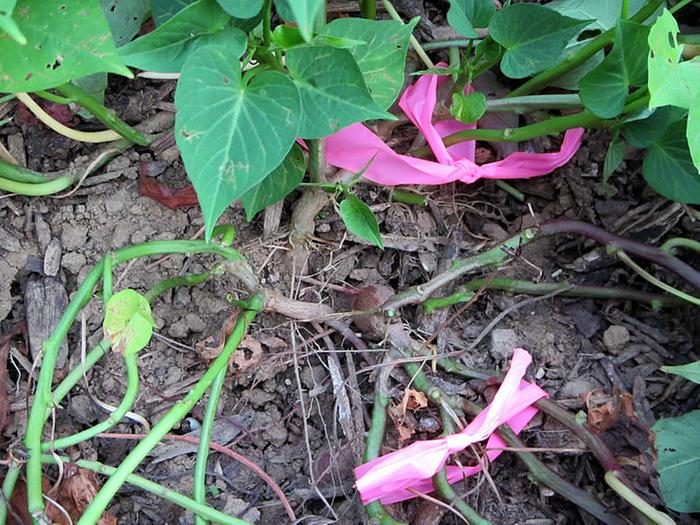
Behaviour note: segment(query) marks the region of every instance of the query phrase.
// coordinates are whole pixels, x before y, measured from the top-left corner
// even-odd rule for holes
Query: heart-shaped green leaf
[[[132,77],[131,73],[118,55],[107,23],[98,0],[89,0],[69,2],[62,0],[19,0],[14,10],[13,18],[18,28],[28,41],[24,47],[14,40],[0,36],[0,92],[30,92],[54,87],[80,77],[99,72],[110,72]]]
[[[275,0],[275,5],[281,18],[289,22],[295,23],[299,28],[303,37],[307,42],[311,40],[313,35],[314,24],[320,12],[325,6],[324,0]]]
[[[621,20],[615,30],[615,34],[613,48],[600,65],[587,74],[581,81],[581,98],[586,108],[601,118],[613,118],[622,112],[630,86],[640,86],[646,84],[647,71],[646,56],[647,42],[649,27],[624,20]]]
[[[668,106],[651,110],[647,109],[642,118],[635,118],[624,123],[620,128],[620,130],[625,139],[632,147],[640,149],[645,148],[659,141],[670,125],[673,123],[683,119],[686,115],[686,111],[682,109]]]
[[[655,190],[666,198],[679,202],[694,204],[700,204],[700,175],[691,158],[685,133],[686,127],[686,120],[681,120],[670,125],[659,141],[649,147],[643,162],[643,175],[648,184]]]
[[[0,0],[0,32],[5,32],[20,45],[26,45],[27,41],[25,36],[24,36],[12,17],[13,11],[16,4],[16,0]]]
[[[232,16],[241,19],[248,19],[257,15],[261,10],[263,6],[264,0],[217,0],[220,6],[228,13]]]
[[[302,115],[299,133],[302,138],[311,139],[325,137],[351,124],[371,119],[396,118],[380,109],[368,91],[362,74],[350,51],[327,46],[308,45],[289,50],[286,56],[289,72],[301,95]]]
[[[591,23],[585,28],[592,30],[600,30],[604,31],[612,28],[616,26],[621,17],[623,0],[554,0],[546,4],[547,8],[552,9],[566,16],[582,20],[587,20]],[[629,0],[628,17],[636,14],[646,2],[646,0]]]
[[[654,445],[657,455],[656,469],[659,473],[661,491],[664,502],[669,508],[682,513],[689,513],[700,512],[700,447],[698,447],[698,436],[700,436],[700,410],[694,410],[682,416],[670,418],[664,418],[657,421],[652,428],[655,435],[655,441]]]
[[[245,51],[247,43],[246,35],[240,30],[230,25],[230,15],[223,10],[215,0],[199,0],[179,12],[152,32],[145,35],[120,48],[119,52],[127,64],[141,69],[162,72],[179,72],[187,58],[198,49],[210,45],[219,45],[227,48],[236,59],[240,58]]]
[[[322,28],[321,34],[365,43],[348,48],[363,75],[367,87],[372,97],[381,109],[387,109],[394,103],[404,85],[404,70],[409,38],[419,19],[417,18],[406,24],[394,20],[378,21],[355,18],[339,18]]]
[[[193,53],[185,63],[177,88],[175,102],[178,109],[175,126],[176,138],[188,175],[194,186],[203,212],[208,239],[218,218],[228,205],[240,198],[279,165],[291,148],[298,133],[300,107],[299,94],[294,84],[282,73],[270,71],[259,72],[247,83],[242,79],[239,60],[229,49],[218,46],[208,46]]]
[[[195,1],[196,0],[150,0],[150,2],[154,20],[158,27],[174,16],[179,12]]]
[[[369,242],[382,249],[384,247],[376,217],[368,205],[351,193],[347,193],[344,200],[340,204],[339,213],[349,232],[364,240]]]
[[[484,115],[487,106],[487,102],[485,97],[482,93],[476,92],[465,94],[457,92],[453,94],[450,109],[451,114],[459,121],[466,124],[470,124],[475,122]]]
[[[522,78],[539,72],[558,63],[569,41],[591,21],[583,21],[565,16],[537,4],[522,3],[509,6],[493,15],[489,24],[490,35],[497,42],[507,49],[500,65],[504,74],[512,78]]]
[[[475,29],[488,27],[491,17],[496,13],[496,8],[493,0],[450,0],[450,7],[447,14],[447,18],[449,25],[459,33],[470,38],[478,38],[478,34]]]
[[[141,294],[131,289],[125,289],[113,295],[107,302],[103,324],[104,337],[111,342],[113,350],[126,356],[132,355],[144,348],[150,341],[154,324],[149,303]]]
[[[247,219],[252,220],[257,213],[281,200],[298,187],[304,176],[306,168],[306,159],[300,146],[294,144],[292,148],[280,165],[276,168],[259,183],[243,195],[240,200],[245,210]]]
[[[116,46],[120,47],[128,43],[139,31],[145,17],[149,10],[149,4],[148,0],[101,0],[102,9],[109,24]]]

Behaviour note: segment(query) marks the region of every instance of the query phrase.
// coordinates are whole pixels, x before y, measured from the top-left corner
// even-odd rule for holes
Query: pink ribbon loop
[[[415,497],[414,491],[425,493],[432,492],[432,477],[444,467],[450,455],[463,450],[470,445],[488,439],[486,456],[490,462],[500,455],[505,444],[494,432],[501,424],[507,424],[518,434],[538,412],[531,404],[548,395],[539,387],[522,380],[527,368],[531,362],[531,357],[524,349],[515,349],[510,367],[491,403],[466,427],[460,432],[443,438],[416,442],[405,448],[386,455],[359,466],[355,469],[356,485],[364,505],[376,500],[389,504]],[[481,471],[481,466],[460,467],[447,466],[448,482],[453,483]]]
[[[468,184],[482,178],[505,179],[526,178],[544,175],[567,163],[580,147],[584,129],[578,128],[567,131],[559,151],[548,153],[534,153],[516,152],[499,161],[482,165],[475,164],[475,141],[465,141],[446,148],[442,139],[446,136],[459,131],[476,128],[475,124],[467,125],[455,120],[432,121],[439,86],[448,79],[435,75],[423,75],[411,86],[406,89],[399,100],[399,105],[407,116],[425,137],[437,161],[424,160],[396,153],[365,126],[359,123],[345,128],[325,139],[327,161],[336,167],[358,172],[370,164],[362,176],[377,183],[390,186],[413,184],[438,185],[458,180]]]

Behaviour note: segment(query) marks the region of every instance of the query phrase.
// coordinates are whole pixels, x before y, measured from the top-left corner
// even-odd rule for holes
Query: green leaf
[[[134,290],[130,289],[125,289],[113,295],[107,302],[103,324],[104,338],[111,342],[113,350],[126,356],[133,355],[145,347],[151,339],[154,323],[151,312],[150,306],[146,298]]]
[[[194,2],[196,0],[150,0],[152,11],[156,26],[160,26],[179,12]]]
[[[120,47],[128,43],[139,31],[142,23],[149,10],[149,4],[147,0],[101,0],[101,5],[106,18],[111,30],[116,47]]]
[[[220,6],[229,14],[234,17],[241,19],[247,19],[255,17],[261,10],[265,0],[217,0]]]
[[[603,186],[606,188],[610,177],[615,170],[620,166],[624,158],[626,149],[625,143],[617,137],[610,142],[610,143],[605,156],[603,170]]]
[[[406,24],[394,20],[378,21],[355,18],[338,18],[323,28],[320,34],[364,42],[349,49],[363,75],[367,88],[380,109],[387,109],[395,102],[404,84],[404,70],[409,39],[419,19],[417,18]]]
[[[208,45],[218,45],[228,48],[230,53],[238,60],[246,50],[247,38],[243,32],[229,24],[230,16],[220,8],[215,0],[197,0],[195,3],[185,8],[154,31],[143,36],[120,48],[119,52],[128,65],[142,69],[161,72],[179,72],[188,57],[197,50]]]
[[[487,104],[486,98],[482,93],[476,92],[465,94],[457,92],[453,94],[450,112],[456,119],[465,124],[470,124],[477,121],[485,113]]]
[[[20,45],[27,45],[27,40],[12,17],[17,0],[0,0],[0,32],[4,31],[5,32]]]
[[[475,29],[487,27],[491,18],[496,12],[495,3],[491,0],[450,0],[450,7],[447,14],[447,19],[449,24],[454,30],[463,35],[470,38],[478,38],[478,34]]]
[[[678,417],[660,419],[652,428],[655,434],[655,446],[657,453],[657,459],[656,468],[660,476],[660,485],[664,502],[670,509],[683,513],[700,512],[700,447],[698,447],[698,436],[700,436],[700,410],[695,410]]]
[[[307,45],[289,50],[286,56],[286,64],[301,96],[302,114],[299,132],[302,138],[311,139],[325,137],[351,124],[371,119],[394,118],[377,106],[368,90],[361,72],[350,51],[326,46]]]
[[[693,204],[700,204],[700,174],[693,164],[685,135],[686,121],[682,120],[670,125],[660,140],[649,148],[643,162],[643,175],[648,184],[656,191],[665,197],[674,201]]]
[[[622,19],[615,30],[614,43],[611,51],[605,58],[602,63],[585,76],[580,83],[581,91],[581,98],[586,108],[601,118],[611,118],[620,114],[623,110],[630,85],[639,86],[646,84],[647,68],[644,51],[647,47],[648,27],[628,21]]]
[[[286,50],[307,44],[302,36],[301,32],[297,27],[281,24],[273,30],[271,37],[273,45],[270,49],[282,49]],[[313,45],[325,45],[342,49],[352,49],[366,44],[366,41],[332,36],[325,34],[316,34],[312,40]]]
[[[252,220],[258,212],[281,200],[298,187],[304,176],[306,168],[306,160],[300,145],[294,144],[292,148],[281,164],[268,175],[258,184],[241,196],[241,201],[245,210],[248,221]]]
[[[656,108],[651,114],[645,118],[632,120],[623,124],[620,129],[627,142],[634,148],[646,148],[659,141],[659,140],[671,124],[680,120],[685,116],[686,112],[684,109],[669,107]]]
[[[370,208],[361,200],[353,194],[347,193],[345,198],[340,204],[339,213],[349,232],[364,240],[365,240],[382,249],[384,248],[376,217]]]
[[[298,134],[300,107],[299,94],[294,84],[281,72],[263,71],[253,76],[249,82],[244,82],[238,57],[227,48],[209,45],[194,52],[185,64],[177,87],[175,101],[178,110],[175,125],[175,136],[189,177],[195,187],[202,210],[208,239],[218,218],[228,205],[240,198],[280,164],[291,148]]]
[[[320,11],[325,5],[324,0],[275,0],[275,5],[281,18],[288,22],[296,23],[304,39],[308,42],[312,39],[313,34],[314,24]]]
[[[660,368],[665,372],[681,376],[697,384],[700,384],[700,360],[683,365],[671,366],[664,366]]]
[[[620,19],[623,0],[555,0],[546,4],[547,8],[552,9],[563,15],[582,20],[587,20],[591,23],[584,29],[593,30],[600,30],[604,31],[615,27]],[[646,0],[629,0],[629,11],[628,15],[631,16],[644,6]]]
[[[108,84],[108,77],[106,73],[96,73],[73,81],[72,83],[82,88],[101,103],[104,103],[104,97]],[[94,117],[91,113],[83,108],[79,108],[77,112],[81,117],[88,119],[93,119]]]
[[[695,103],[691,105],[689,111],[686,132],[686,136],[692,160],[697,170],[700,172],[700,92],[698,92],[695,99]]]
[[[501,69],[504,74],[512,78],[523,78],[541,71],[558,63],[569,41],[590,22],[567,17],[537,4],[515,4],[505,8],[492,17],[489,25],[490,35],[494,40],[506,48],[501,64]]]
[[[86,0],[79,2],[70,2],[55,0],[19,0],[14,11],[14,19],[20,31],[27,39],[27,46],[22,46],[14,40],[0,37],[0,92],[30,92],[54,87],[80,77],[99,72],[110,72],[132,77],[131,73],[118,55],[107,23],[97,0]]]
[[[678,43],[677,35],[680,30],[673,16],[667,9],[662,14],[653,25],[649,33],[648,40],[650,51],[648,58],[648,86],[650,94],[649,108],[670,105],[685,108],[690,108],[700,92],[700,59],[679,63],[684,46]]]

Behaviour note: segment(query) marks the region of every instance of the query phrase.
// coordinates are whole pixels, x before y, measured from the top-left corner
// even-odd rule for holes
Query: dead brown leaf
[[[240,372],[244,372],[252,368],[258,364],[263,357],[262,344],[258,340],[249,335],[247,335],[241,342],[238,349],[233,354],[231,358],[230,365],[231,368],[235,368]]]
[[[407,388],[404,392],[403,398],[399,406],[401,409],[401,413],[404,417],[407,410],[414,411],[427,407],[428,403],[427,397],[422,392]]]
[[[399,435],[398,441],[400,447],[415,434],[417,425],[414,417],[410,412],[406,413],[401,404],[395,405],[393,404],[388,407],[388,413]]]
[[[195,347],[202,358],[207,361],[214,360],[222,352],[225,342],[233,330],[238,319],[239,311],[236,309],[224,322],[222,328],[218,337],[210,336],[199,342],[195,343]]]
[[[56,492],[52,497],[68,514],[75,524],[95,497],[100,486],[95,473],[78,467],[74,465],[67,465],[64,474],[64,478]],[[68,521],[65,515],[54,506],[48,506],[47,515],[54,524],[68,525]],[[106,511],[97,522],[97,525],[117,525],[116,517]]]
[[[21,333],[26,335],[26,323],[23,321],[14,325],[7,334],[0,336],[0,436],[7,425],[9,419],[10,409],[10,402],[7,395],[8,387],[7,383],[8,379],[7,366],[7,361],[10,355],[12,339],[16,336]]]

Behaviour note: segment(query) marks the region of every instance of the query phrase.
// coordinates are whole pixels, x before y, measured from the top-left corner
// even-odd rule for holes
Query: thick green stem
[[[496,186],[507,193],[520,202],[525,202],[525,195],[514,187],[508,183],[502,180],[496,180],[495,182]]]
[[[271,28],[272,8],[272,0],[265,0],[263,11],[263,42],[264,46],[269,48],[272,42],[271,34],[272,34]]]
[[[486,112],[507,112],[526,113],[541,110],[572,109],[582,109],[583,105],[578,94],[547,94],[543,95],[537,95],[491,99],[487,99]]]
[[[308,140],[309,154],[309,170],[311,182],[315,184],[325,184],[326,181],[325,172],[326,163],[325,165],[324,141],[320,139]]]
[[[376,19],[376,0],[361,0],[361,12],[363,17],[372,20]]]
[[[131,473],[126,479],[127,483],[167,500],[212,522],[224,525],[253,525],[249,522],[230,516],[213,508],[197,502],[179,493],[140,476]],[[79,460],[73,463],[83,469],[107,476],[113,475],[118,469],[95,461]],[[42,461],[48,464],[56,464],[55,456],[44,455]],[[66,457],[59,458],[65,463],[71,463],[70,458]]]
[[[199,503],[206,504],[206,471],[212,435],[212,430],[221,393],[225,380],[227,370],[225,366],[216,377],[212,385],[203,420],[200,435],[194,471],[193,499]],[[195,518],[195,525],[206,525],[208,522],[202,517],[198,515]]]
[[[171,408],[158,422],[152,429],[126,457],[98,492],[76,525],[95,525],[112,499],[123,484],[145,458],[169,431],[188,414],[209,388],[221,371],[227,367],[231,356],[240,343],[257,312],[261,310],[264,304],[264,297],[260,293],[252,295],[248,303],[248,308],[242,312],[221,353],[186,397]]]
[[[594,38],[590,43],[577,51],[569,55],[561,62],[555,66],[545,71],[538,74],[511,92],[508,97],[515,97],[529,94],[544,87],[555,79],[576,68],[594,55],[599,51],[612,43],[614,36],[614,30],[610,29]],[[651,16],[663,2],[663,0],[650,0],[633,16],[630,19],[631,21],[641,23]]]
[[[669,254],[673,255],[677,248],[683,248],[694,251],[700,253],[700,242],[695,240],[686,238],[677,237],[669,239],[663,243],[660,247],[661,250]]]
[[[46,442],[42,444],[42,451],[46,452],[50,451],[63,449],[74,445],[92,438],[101,433],[106,432],[121,421],[121,420],[133,406],[138,394],[139,382],[137,355],[133,355],[125,356],[124,360],[127,372],[127,385],[125,394],[119,406],[111,413],[107,419],[92,427],[67,437],[59,438],[50,442]]]
[[[604,478],[607,484],[622,498],[629,504],[635,508],[651,520],[656,525],[675,525],[676,522],[668,515],[656,509],[644,500],[618,478],[615,472],[610,471],[606,473]]]
[[[116,132],[130,142],[143,146],[147,146],[151,143],[145,136],[127,124],[116,116],[116,114],[104,106],[86,91],[74,84],[67,83],[55,88],[64,96],[74,101],[82,107],[87,110],[98,120]]]

